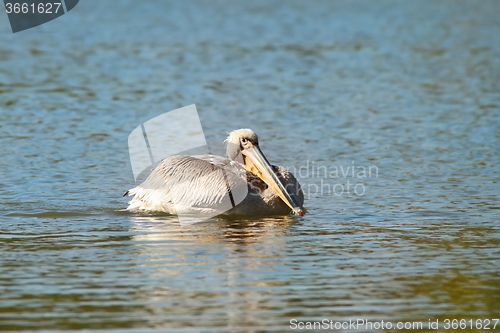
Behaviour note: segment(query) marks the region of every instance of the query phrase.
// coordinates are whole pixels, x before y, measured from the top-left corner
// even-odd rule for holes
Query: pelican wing
[[[228,201],[230,191],[247,186],[245,170],[235,162],[223,157],[210,155],[200,155],[196,156],[174,156],[167,158],[160,163],[143,183],[127,192],[128,195],[136,195],[131,201],[128,210],[135,211],[153,211],[164,212],[173,214],[194,212],[215,212],[219,210],[224,211],[222,207]]]

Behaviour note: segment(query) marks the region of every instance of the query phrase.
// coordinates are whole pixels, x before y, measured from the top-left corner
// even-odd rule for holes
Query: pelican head
[[[236,161],[238,156],[241,154],[245,169],[258,177],[270,187],[292,210],[297,215],[303,216],[304,214],[294,194],[288,192],[283,183],[276,174],[268,161],[260,149],[258,141],[258,136],[250,129],[239,129],[231,132],[225,141],[227,144],[227,154],[230,159]]]

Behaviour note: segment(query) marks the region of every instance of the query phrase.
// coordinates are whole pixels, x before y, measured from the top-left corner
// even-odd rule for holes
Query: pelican
[[[225,141],[227,157],[208,155],[187,156],[177,155],[166,158],[157,165],[147,179],[140,185],[127,191],[124,195],[134,196],[126,210],[136,212],[160,212],[178,215],[204,213],[215,215],[246,215],[291,214],[303,216],[304,212],[303,204],[304,196],[300,185],[291,172],[280,166],[271,165],[260,149],[257,135],[251,129],[239,129],[231,132]]]

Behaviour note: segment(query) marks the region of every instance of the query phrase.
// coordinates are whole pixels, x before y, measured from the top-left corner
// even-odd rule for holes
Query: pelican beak
[[[294,195],[295,194],[289,193],[272,168],[270,164],[258,146],[252,146],[252,147],[242,150],[242,153],[245,157],[245,169],[262,179],[292,210],[294,214],[301,216],[305,215]]]

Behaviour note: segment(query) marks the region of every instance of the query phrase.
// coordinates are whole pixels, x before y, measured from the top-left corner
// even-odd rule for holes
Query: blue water
[[[444,319],[498,319],[500,299],[500,184],[500,33],[500,5],[497,1],[411,2],[245,2],[85,1],[80,2],[70,13],[39,27],[12,35],[6,15],[0,17],[0,330],[224,332],[282,332],[291,330],[290,321],[349,320],[420,321],[439,320],[444,331]],[[303,217],[277,217],[246,219],[214,219],[182,228],[174,217],[125,213],[128,200],[121,195],[135,185],[126,146],[129,133],[142,123],[162,113],[193,103],[197,105],[207,142],[222,142],[230,130],[250,126],[259,136],[262,150],[272,163],[290,168],[301,181],[309,214]]]

